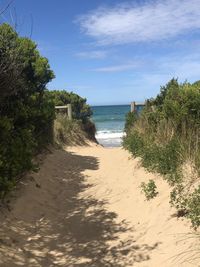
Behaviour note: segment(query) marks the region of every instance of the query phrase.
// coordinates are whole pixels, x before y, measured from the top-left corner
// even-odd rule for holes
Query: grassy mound
[[[200,181],[199,177],[200,173],[200,81],[193,84],[187,83],[179,84],[176,79],[172,79],[166,86],[162,87],[159,95],[154,99],[147,100],[145,108],[139,116],[134,113],[128,113],[125,128],[127,135],[124,139],[124,147],[130,151],[135,156],[141,158],[141,162],[144,167],[151,171],[160,173],[169,183],[172,187],[171,200],[171,204],[184,211],[183,214],[190,218],[194,227],[200,226]]]
[[[84,123],[80,120],[70,120],[64,115],[58,114],[55,121],[54,126],[54,140],[56,144],[61,145],[85,145],[89,142],[87,140],[96,141],[95,136],[96,129],[94,124],[90,121],[88,119],[88,121]]]

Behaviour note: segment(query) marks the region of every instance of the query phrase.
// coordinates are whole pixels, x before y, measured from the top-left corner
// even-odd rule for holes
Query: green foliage
[[[54,74],[51,70],[47,59],[41,56],[36,48],[36,44],[27,38],[22,38],[7,24],[0,25],[0,62],[1,66],[0,75],[0,161],[0,190],[1,198],[15,183],[16,177],[25,171],[32,168],[32,157],[41,147],[51,141],[52,135],[52,127],[54,116],[54,105],[50,98],[46,96],[45,92],[46,84],[54,78]]]
[[[179,182],[181,178],[179,174],[179,168],[181,163],[180,152],[180,146],[177,140],[172,140],[165,145],[158,145],[153,142],[146,139],[140,134],[136,131],[133,130],[128,137],[125,138],[123,143],[124,147],[130,151],[134,155],[132,156],[141,157],[141,161],[143,166],[150,171],[154,172],[158,172],[161,174],[165,175],[165,177],[168,181],[172,185]]]
[[[143,139],[139,134],[137,131],[133,131],[123,139],[123,146],[131,152],[135,157],[139,157],[143,156],[144,143]]]
[[[154,99],[147,100],[146,108],[142,112],[136,119],[134,117],[134,123],[130,122],[131,115],[127,115],[126,130],[127,134],[123,141],[124,147],[130,151],[135,156],[139,156],[144,167],[151,171],[159,172],[174,188],[171,193],[171,203],[179,209],[186,210],[188,215],[195,227],[199,223],[193,222],[198,220],[200,204],[197,205],[198,191],[193,192],[194,195],[189,197],[184,191],[184,183],[190,183],[191,177],[187,177],[187,181],[184,180],[183,165],[186,162],[191,162],[195,167],[195,171],[200,174],[200,105],[200,81],[192,84],[186,82],[182,84],[178,83],[178,79],[172,79],[167,85],[161,88],[160,94]],[[195,208],[194,201],[196,204]]]
[[[141,183],[141,187],[142,191],[145,195],[146,199],[149,201],[151,199],[156,197],[158,193],[157,191],[157,187],[155,183],[151,178],[148,183]]]
[[[151,100],[152,104],[158,107],[161,106],[162,106],[165,101],[165,99],[168,94],[169,90],[172,91],[177,91],[179,88],[178,80],[173,78],[173,79],[166,84],[166,86],[162,86],[160,89],[160,94],[158,94],[156,98]]]
[[[184,191],[184,186],[181,184],[179,184],[173,189],[170,195],[170,203],[174,206],[180,211],[184,211],[184,213],[186,216],[186,217],[190,219],[194,228],[198,228],[200,225],[200,186],[193,191],[195,192],[189,193]]]
[[[176,185],[170,193],[170,204],[175,207],[178,209],[176,210],[185,210],[186,212],[187,202],[187,197],[184,193],[184,186],[180,183]]]
[[[125,127],[125,131],[128,135],[130,129],[132,128],[137,119],[137,114],[134,112],[128,112],[126,116]]]
[[[181,165],[180,151],[180,147],[179,142],[175,139],[173,139],[166,144],[162,146],[154,146],[156,147],[156,151],[152,153],[152,154],[156,155],[155,160],[156,170],[163,175],[165,175],[169,182],[173,184],[178,181],[175,179],[179,179],[177,173],[178,173],[180,165]],[[173,174],[176,174],[174,177]]]
[[[191,194],[190,194],[187,200],[187,207],[188,211],[187,216],[191,221],[194,228],[196,228],[200,226],[200,186]]]

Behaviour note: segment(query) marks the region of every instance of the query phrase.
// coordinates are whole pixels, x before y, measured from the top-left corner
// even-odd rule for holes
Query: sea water
[[[92,119],[96,125],[97,131],[96,137],[99,143],[106,147],[117,147],[121,146],[122,140],[122,138],[124,135],[125,118],[126,114],[130,111],[130,105],[114,105],[112,106],[94,106],[92,107],[93,113]]]

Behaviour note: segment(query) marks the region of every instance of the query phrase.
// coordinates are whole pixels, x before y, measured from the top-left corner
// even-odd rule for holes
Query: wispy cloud
[[[170,56],[172,57],[167,56],[159,58],[155,58],[151,65],[146,69],[141,72],[133,73],[131,80],[125,82],[123,88],[127,88],[128,91],[131,87],[132,88],[137,91],[137,95],[143,92],[144,97],[151,97],[156,95],[159,91],[160,86],[165,85],[168,81],[174,77],[179,79],[180,82],[184,82],[186,80],[190,82],[193,82],[200,79],[200,53],[195,53],[188,56],[181,57],[177,56]],[[138,87],[140,89],[138,92]]]
[[[94,51],[86,51],[77,53],[76,56],[80,58],[87,59],[102,59],[106,58],[107,54],[108,54],[107,51],[96,50]]]
[[[100,67],[100,68],[93,69],[93,71],[100,72],[121,72],[129,70],[134,69],[139,65],[135,64],[124,64],[122,65],[116,65],[104,67]]]
[[[133,4],[119,5],[112,8],[100,8],[89,13],[83,16],[79,17],[79,21],[82,31],[97,40],[99,44],[121,44],[137,42],[153,41],[167,39],[182,34],[184,34],[190,31],[200,29],[200,0],[159,0],[153,1],[151,0],[139,5]]]

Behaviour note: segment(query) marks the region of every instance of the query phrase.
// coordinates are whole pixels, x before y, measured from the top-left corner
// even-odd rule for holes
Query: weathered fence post
[[[135,110],[135,102],[131,102],[131,112],[134,112]]]
[[[72,105],[70,104],[67,105],[68,109],[68,116],[69,120],[72,120]]]
[[[132,102],[131,103],[131,112],[135,112],[135,113],[139,114],[144,107],[145,107],[146,103],[142,102],[144,103],[140,102],[134,102],[136,101]]]

